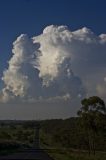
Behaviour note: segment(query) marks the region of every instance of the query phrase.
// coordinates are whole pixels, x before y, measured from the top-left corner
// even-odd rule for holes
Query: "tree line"
[[[51,148],[66,148],[79,150],[86,151],[88,150],[88,153],[91,154],[91,153],[95,154],[96,151],[106,151],[106,107],[104,102],[100,97],[94,96],[92,97],[86,98],[81,101],[82,106],[78,112],[76,117],[72,117],[64,120],[63,119],[59,119],[43,120],[39,121],[41,127],[40,132],[40,139],[41,145],[42,147]],[[36,121],[31,121],[13,122],[11,121],[7,123],[7,120],[5,125],[5,122],[1,122],[0,127],[0,143],[1,148],[5,148],[3,144],[4,144],[8,143],[8,147],[13,142],[17,144],[21,144],[24,146],[30,147],[33,146],[33,143],[35,131],[34,128]]]
[[[51,120],[43,121],[42,124],[42,132],[45,133],[43,141],[45,143],[49,142],[48,143],[50,146],[51,144],[55,146],[73,148],[77,149],[88,150],[89,154],[93,153],[94,155],[95,153],[95,151],[98,150],[106,151],[106,107],[104,102],[100,97],[94,96],[92,97],[86,98],[81,101],[82,106],[80,110],[77,113],[78,117],[75,117],[64,120]],[[48,138],[47,137],[45,142],[45,140],[46,134]]]

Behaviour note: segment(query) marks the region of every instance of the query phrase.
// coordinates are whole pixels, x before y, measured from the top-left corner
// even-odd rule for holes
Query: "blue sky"
[[[106,33],[106,1],[104,0],[0,0],[0,54],[0,79],[2,76],[3,72],[7,67],[8,69],[8,65],[7,61],[9,61],[12,56],[12,48],[13,48],[12,44],[20,34],[24,33],[31,37],[41,34],[44,28],[50,25],[64,25],[68,26],[71,31],[77,30],[84,27],[90,28],[95,34],[96,36],[102,33]],[[75,63],[75,68],[74,70],[80,75],[82,74],[81,71],[78,71],[79,66],[76,70],[76,65]],[[104,62],[104,46],[103,50],[103,54],[102,58],[103,58],[100,63],[102,64]],[[94,77],[89,79],[90,83],[94,84],[94,83]],[[1,80],[0,82],[0,88],[4,87],[3,86],[3,82]],[[99,91],[104,93],[104,92],[99,86],[98,89]],[[81,77],[76,80],[80,82]],[[97,56],[97,59],[100,59],[99,56]],[[99,83],[103,80],[101,80],[97,82]],[[90,60],[89,64],[91,62],[91,58]],[[103,72],[102,74],[104,76],[105,76]],[[81,63],[80,60],[79,63]],[[95,67],[94,65],[93,68]]]
[[[35,35],[41,33],[44,27],[49,25],[52,24],[60,25],[62,24],[67,25],[73,30],[86,26],[91,29],[98,34],[101,33],[105,33],[106,31],[106,1],[104,0],[52,0],[0,0],[0,41],[1,45],[0,50],[0,57],[2,65],[4,66],[5,61],[8,57],[10,54],[12,46],[12,42],[14,41],[16,37],[22,33],[26,33],[30,36]]]

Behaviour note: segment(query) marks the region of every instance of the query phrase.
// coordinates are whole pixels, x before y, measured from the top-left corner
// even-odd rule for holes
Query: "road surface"
[[[29,150],[24,150],[18,153],[15,153],[11,155],[4,156],[0,156],[0,160],[54,160],[42,149],[27,149]]]

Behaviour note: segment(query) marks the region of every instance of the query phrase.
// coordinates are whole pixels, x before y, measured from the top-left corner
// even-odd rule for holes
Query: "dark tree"
[[[92,150],[95,155],[95,137],[98,132],[99,131],[103,129],[105,124],[106,116],[106,107],[104,101],[100,98],[96,96],[91,97],[87,98],[86,98],[81,101],[82,106],[80,110],[77,112],[79,113],[77,113],[80,118],[81,121],[80,121],[83,128],[85,132],[85,136],[87,137],[88,141],[89,154],[90,154]]]

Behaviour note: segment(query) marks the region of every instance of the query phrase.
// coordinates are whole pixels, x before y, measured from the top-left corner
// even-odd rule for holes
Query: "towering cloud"
[[[55,26],[51,25],[51,26],[46,27],[41,35],[32,38],[28,38],[28,36],[23,34],[17,38],[17,39],[13,44],[13,48],[12,52],[13,54],[9,62],[9,67],[3,73],[2,79],[5,86],[2,90],[1,94],[0,99],[5,102],[10,100],[11,101],[27,101],[31,102],[38,101],[49,101],[66,100],[70,100],[76,98],[81,98],[87,94],[89,95],[96,94],[105,97],[106,93],[104,89],[106,86],[106,52],[106,35],[104,34],[97,36],[89,29],[84,27],[84,28],[71,32],[67,26]]]
[[[4,75],[2,78],[5,84],[5,88],[3,90],[3,95],[6,95],[7,98],[7,94],[10,99],[12,97],[12,99],[17,98],[15,99],[19,98],[19,97],[24,99],[26,97],[30,94],[30,90],[31,88],[33,93],[33,87],[37,86],[36,83],[36,81],[38,77],[39,76],[35,74],[37,74],[33,67],[32,63],[37,53],[35,52],[38,52],[39,44],[34,44],[32,40],[27,37],[29,36],[22,34],[24,35],[19,36],[15,42],[13,44],[13,51],[12,49],[13,55],[9,62],[9,66],[7,70],[5,72],[4,70]],[[11,94],[12,96],[10,96]]]

